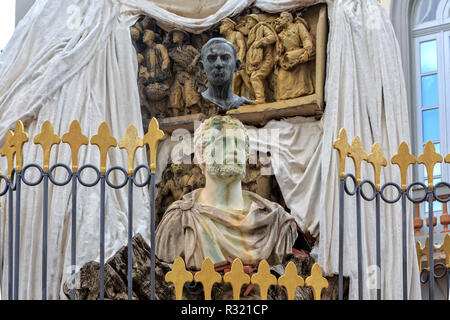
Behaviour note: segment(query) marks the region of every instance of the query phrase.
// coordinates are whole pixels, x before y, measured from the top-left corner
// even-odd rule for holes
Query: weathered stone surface
[[[150,247],[138,233],[133,239],[133,299],[140,300],[150,300]],[[105,263],[105,300],[124,300],[128,299],[127,286],[127,246],[125,246]],[[99,299],[100,276],[100,264],[93,261],[85,264],[77,276],[76,300],[94,300]],[[175,294],[173,284],[165,282],[164,278],[167,272],[171,270],[169,265],[156,260],[156,278],[155,295],[157,300],[175,300]],[[285,267],[291,260],[296,265],[300,276],[304,278],[308,277],[314,261],[310,256],[293,254],[288,256],[283,264]],[[185,284],[183,292],[183,300],[204,300],[202,285],[198,283]],[[222,282],[213,286],[212,295],[212,300],[232,300],[232,292],[230,284]],[[329,278],[329,288],[323,290],[322,300],[337,299],[338,289],[337,277]],[[259,289],[257,285],[248,290],[248,286],[244,285],[241,291],[241,300],[260,300]],[[285,287],[271,286],[267,295],[269,300],[287,300]],[[295,296],[295,300],[313,300],[311,288],[302,288],[298,287]],[[69,281],[64,284],[64,293],[70,299],[70,285]],[[344,286],[346,297],[348,292],[348,281],[344,281]],[[278,278],[281,274],[277,273],[278,269],[272,267],[272,271]]]

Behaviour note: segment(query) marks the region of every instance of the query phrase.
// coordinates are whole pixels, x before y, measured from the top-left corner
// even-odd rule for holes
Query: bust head
[[[219,179],[242,180],[245,175],[246,166],[249,150],[249,141],[247,131],[243,124],[239,121],[229,116],[215,116],[215,117],[205,120],[199,128],[195,131],[194,138],[194,148],[195,156],[202,170],[212,176]]]
[[[201,53],[200,68],[207,76],[209,84],[213,86],[221,86],[232,81],[234,72],[239,70],[241,62],[236,57],[236,50],[233,44],[224,38],[211,38],[202,48]]]
[[[205,73],[208,80],[208,89],[201,93],[203,97],[218,106],[222,111],[237,108],[243,104],[252,104],[252,101],[238,96],[232,92],[232,85],[234,73],[240,69],[241,61],[236,56],[236,50],[233,44],[224,38],[212,38],[202,46],[201,57],[199,64],[201,71]]]

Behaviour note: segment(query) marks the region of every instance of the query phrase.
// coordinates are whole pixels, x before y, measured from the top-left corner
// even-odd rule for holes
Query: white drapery
[[[251,4],[265,11],[278,12],[319,2],[314,0],[244,1],[237,0],[207,1],[177,1],[109,0],[84,1],[80,0],[38,0],[20,24],[0,60],[0,137],[2,144],[7,131],[20,119],[25,122],[30,137],[34,137],[45,120],[50,120],[60,136],[67,131],[72,120],[79,119],[84,133],[90,137],[96,134],[98,125],[105,120],[110,126],[112,135],[119,139],[123,138],[128,125],[134,124],[142,137],[142,129],[137,84],[137,67],[136,54],[129,35],[129,28],[143,12],[156,18],[164,28],[178,27],[193,32],[205,31],[225,17],[236,15]],[[381,143],[385,158],[391,158],[401,141],[409,141],[408,113],[398,46],[388,17],[376,0],[328,0],[330,29],[327,64],[326,111],[321,123],[300,118],[269,122],[266,128],[278,128],[280,132],[279,159],[273,158],[274,172],[286,202],[299,225],[319,237],[319,263],[327,274],[337,273],[338,160],[332,145],[341,126],[346,128],[350,138],[359,135],[367,152],[375,140]],[[42,198],[41,191],[37,187],[23,189],[21,250],[20,281],[20,299],[40,299]],[[70,191],[58,187],[50,188],[49,251],[49,298],[62,298],[61,285],[70,273]],[[382,287],[385,299],[401,298],[401,219],[399,206],[383,206],[382,224],[383,266],[391,272],[382,272]],[[79,266],[98,258],[99,192],[95,189],[79,190],[77,259]],[[107,257],[126,243],[127,222],[126,191],[107,191],[106,239]],[[356,250],[355,209],[351,199],[346,204],[345,273],[355,280],[357,263]],[[375,263],[374,232],[374,208],[370,205],[363,205],[363,262],[366,267]],[[145,190],[135,191],[135,232],[140,232],[147,238],[149,221],[148,194]],[[418,275],[413,241],[408,244],[409,298],[420,298]],[[2,260],[2,293],[7,292],[7,207],[3,201],[1,218]],[[71,163],[70,149],[62,144],[53,150],[51,163]],[[25,164],[42,161],[40,147],[29,143],[25,145]],[[80,163],[99,164],[98,150],[90,146],[81,150]],[[124,151],[109,152],[110,164],[126,167],[126,156]],[[392,165],[383,171],[383,181],[399,181],[398,171]],[[351,281],[351,298],[357,298],[356,281]],[[145,162],[145,151],[139,150],[136,163]],[[366,290],[366,298],[374,296],[375,291]],[[366,167],[363,173],[369,178],[372,172]],[[412,240],[412,222],[408,234]],[[183,13],[183,7],[193,8]]]

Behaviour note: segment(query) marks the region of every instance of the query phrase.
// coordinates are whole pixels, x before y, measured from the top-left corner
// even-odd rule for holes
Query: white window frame
[[[450,152],[450,121],[450,42],[449,38],[450,34],[450,18],[445,19],[446,10],[450,7],[450,0],[446,2],[442,0],[438,7],[436,19],[437,20],[413,26],[413,45],[414,63],[413,68],[415,83],[415,87],[414,105],[416,117],[416,155],[422,154],[424,146],[423,134],[422,111],[436,107],[422,108],[422,95],[420,49],[420,44],[427,41],[436,40],[437,44],[437,50],[438,68],[437,72],[438,78],[439,102],[440,136],[440,150],[443,157]],[[441,164],[441,173],[442,181],[450,182],[450,169],[447,165]],[[424,173],[423,166],[419,165],[416,174],[419,181],[424,181]],[[414,13],[416,12],[421,1],[416,1],[415,6]]]

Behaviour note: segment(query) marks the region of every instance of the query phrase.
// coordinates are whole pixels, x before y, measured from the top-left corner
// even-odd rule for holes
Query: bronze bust
[[[200,68],[206,75],[209,84],[207,90],[202,93],[203,98],[219,107],[219,113],[222,114],[229,110],[237,108],[244,104],[253,104],[253,102],[245,97],[241,97],[233,93],[232,88],[232,84],[234,73],[240,69],[241,61],[236,56],[236,50],[233,44],[224,38],[212,38],[202,47],[201,54],[201,58],[199,62]]]

